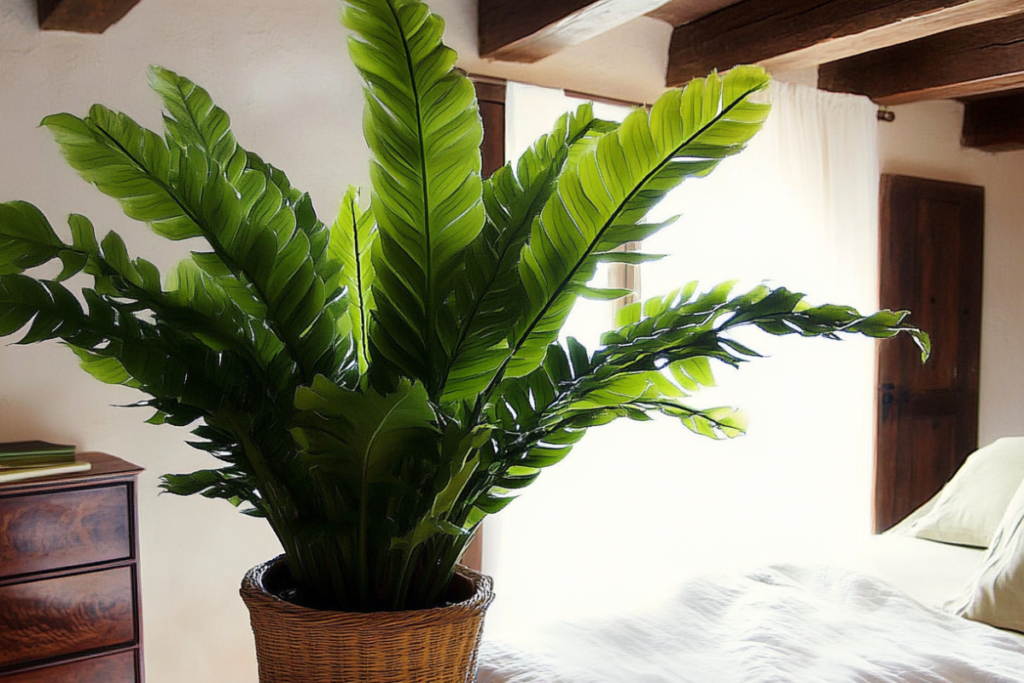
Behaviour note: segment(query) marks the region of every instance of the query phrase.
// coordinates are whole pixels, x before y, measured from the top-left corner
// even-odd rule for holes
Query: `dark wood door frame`
[[[505,116],[506,84],[504,80],[481,76],[470,76],[476,87],[480,113],[484,129],[484,137],[482,147],[482,170],[484,178],[488,177],[505,163]],[[480,572],[482,566],[483,546],[483,528],[479,527],[475,537],[462,558],[462,564]]]

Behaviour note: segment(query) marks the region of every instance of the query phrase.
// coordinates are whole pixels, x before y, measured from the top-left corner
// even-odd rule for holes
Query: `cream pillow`
[[[961,468],[937,496],[931,510],[912,523],[907,529],[910,535],[941,542],[985,548],[989,546],[1011,499],[1024,477],[1024,437],[1005,437],[972,453]]]
[[[1024,632],[1024,484],[1020,484],[1011,501],[993,539],[992,545],[976,573],[961,596],[947,605],[947,609],[961,616],[1001,628]]]

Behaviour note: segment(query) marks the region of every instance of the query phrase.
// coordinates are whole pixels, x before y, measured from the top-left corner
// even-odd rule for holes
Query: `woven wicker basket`
[[[452,598],[470,597],[447,607],[402,612],[356,613],[317,610],[296,605],[275,597],[265,587],[274,584],[274,576],[287,571],[282,556],[249,570],[242,583],[241,596],[249,609],[255,637],[260,683],[471,683],[476,680],[477,655],[485,611],[493,599],[491,578],[459,566],[452,588]]]

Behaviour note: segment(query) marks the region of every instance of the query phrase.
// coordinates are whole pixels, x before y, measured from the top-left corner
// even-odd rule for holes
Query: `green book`
[[[93,464],[87,461],[77,462],[72,462],[39,467],[21,468],[0,468],[0,483],[6,483],[67,474],[89,471]]]
[[[14,442],[0,443],[0,468],[41,466],[73,462],[75,457],[75,446],[56,444],[40,441],[25,441],[21,442]]]

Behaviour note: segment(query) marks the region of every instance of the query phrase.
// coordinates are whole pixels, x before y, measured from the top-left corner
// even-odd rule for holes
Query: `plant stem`
[[[409,575],[409,569],[412,553],[411,549],[402,551],[402,559],[399,571],[397,575],[398,582],[395,585],[395,590],[391,598],[391,610],[398,610],[401,605],[406,602],[405,598],[408,591]]]

